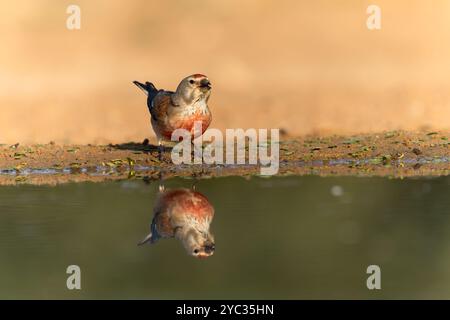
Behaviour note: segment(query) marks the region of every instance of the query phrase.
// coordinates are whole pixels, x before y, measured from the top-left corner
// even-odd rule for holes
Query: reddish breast
[[[194,134],[194,126],[195,122],[201,122],[202,126],[202,134],[204,133],[210,124],[211,120],[211,115],[207,114],[203,114],[199,112],[186,117],[181,118],[174,122],[174,129],[163,130],[164,137],[170,140],[173,132],[176,129],[184,129],[192,133],[192,137]]]

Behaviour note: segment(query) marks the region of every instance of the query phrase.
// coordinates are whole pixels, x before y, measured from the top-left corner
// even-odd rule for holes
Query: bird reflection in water
[[[165,190],[163,186],[160,186],[159,194],[153,212],[153,218],[150,229],[150,233],[138,244],[141,245],[147,243],[153,244],[161,238],[175,238],[181,241],[185,249],[189,255],[199,258],[206,258],[214,254],[215,248],[214,238],[209,229],[214,215],[214,209],[206,197],[202,194],[194,190],[182,188],[182,189]]]

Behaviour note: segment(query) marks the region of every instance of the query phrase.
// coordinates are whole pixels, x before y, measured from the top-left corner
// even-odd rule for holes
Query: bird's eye
[[[192,80],[189,80],[190,85],[191,84],[194,84],[195,81],[191,79]]]
[[[198,254],[199,252],[198,248],[197,250],[196,248],[194,251],[194,254]]]

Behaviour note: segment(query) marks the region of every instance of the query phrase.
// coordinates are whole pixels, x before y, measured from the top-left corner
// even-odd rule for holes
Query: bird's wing
[[[166,119],[168,114],[169,108],[173,107],[171,96],[173,92],[161,90],[153,99],[149,108],[152,118],[156,121],[161,121],[164,119]]]

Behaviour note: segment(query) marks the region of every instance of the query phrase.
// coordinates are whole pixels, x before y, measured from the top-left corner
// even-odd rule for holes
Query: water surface
[[[148,232],[158,188],[158,181],[147,184],[141,181],[69,184],[57,186],[13,186],[0,188],[0,298],[175,298],[179,299],[252,298],[298,299],[305,298],[450,298],[450,177],[410,179],[292,176],[247,179],[236,177],[195,181],[196,190],[206,196],[215,209],[215,216],[210,228],[215,235],[216,251],[212,257],[201,260],[188,256],[178,240],[164,239],[153,245],[136,246]],[[366,267],[373,264],[380,265],[382,273],[382,289],[369,291],[366,286]],[[82,273],[81,290],[68,290],[66,286],[66,267],[73,264],[79,265]],[[173,179],[164,182],[166,189],[190,188],[195,180]]]

